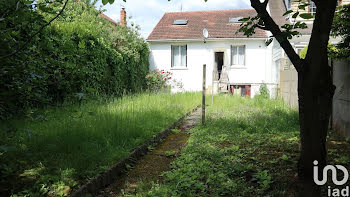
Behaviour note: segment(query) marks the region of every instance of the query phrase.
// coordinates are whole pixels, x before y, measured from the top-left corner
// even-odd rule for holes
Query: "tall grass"
[[[204,125],[199,124],[189,131],[191,135],[187,144],[182,150],[181,155],[172,163],[173,169],[164,173],[160,184],[151,184],[147,187],[140,187],[136,189],[136,193],[130,191],[130,196],[150,197],[155,196],[259,196],[290,196],[288,192],[290,184],[294,179],[299,141],[298,134],[298,114],[296,110],[289,107],[280,100],[274,100],[266,99],[262,96],[258,96],[253,99],[229,95],[216,95],[212,106],[210,97],[208,98],[207,119]]]
[[[200,94],[194,93],[184,93],[182,94],[142,94],[134,96],[126,96],[109,103],[89,102],[80,106],[77,105],[60,109],[53,109],[45,110],[35,113],[28,118],[1,123],[0,142],[0,155],[1,185],[0,194],[12,192],[20,194],[34,194],[45,193],[64,194],[64,190],[80,184],[82,180],[94,176],[98,173],[105,170],[115,163],[128,155],[130,151],[168,126],[191,109],[200,104]]]

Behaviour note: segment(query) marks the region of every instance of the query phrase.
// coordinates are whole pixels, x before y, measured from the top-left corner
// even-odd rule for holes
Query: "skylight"
[[[173,25],[187,25],[188,21],[187,19],[176,19],[178,20],[174,20]]]
[[[229,19],[229,23],[243,23],[240,21],[238,21],[244,17],[230,17]]]

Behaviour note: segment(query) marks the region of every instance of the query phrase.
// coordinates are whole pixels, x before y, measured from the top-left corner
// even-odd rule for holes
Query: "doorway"
[[[221,73],[224,61],[224,52],[215,52],[215,56],[214,69],[214,80],[216,81],[220,80]]]

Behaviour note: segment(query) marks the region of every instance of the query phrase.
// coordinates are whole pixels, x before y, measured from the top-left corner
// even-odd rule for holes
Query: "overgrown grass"
[[[8,122],[1,122],[0,143],[0,189],[0,196],[12,194],[33,196],[46,195],[66,195],[72,189],[98,173],[104,171],[129,154],[131,150],[167,127],[180,117],[200,103],[200,95],[196,93],[186,93],[182,94],[158,94],[154,95],[144,94],[133,96],[126,96],[107,104],[99,102],[89,102],[81,106],[75,105],[67,108],[42,110],[31,113],[27,118],[19,120],[12,120]]]
[[[183,149],[182,154],[173,164],[173,169],[163,174],[163,180],[159,183],[153,184],[151,189],[145,187],[139,188],[138,192],[129,195],[144,196],[295,196],[297,183],[296,172],[299,144],[298,114],[296,110],[288,107],[281,100],[270,100],[259,97],[251,99],[223,95],[214,97],[214,105],[208,107],[208,115],[206,125],[200,125],[191,130],[191,136],[187,146]],[[339,163],[350,167],[349,155],[349,146],[341,148],[348,153],[341,152],[333,147],[331,151],[337,152],[338,156],[330,155],[330,160],[343,161]],[[208,98],[207,103],[211,104]]]

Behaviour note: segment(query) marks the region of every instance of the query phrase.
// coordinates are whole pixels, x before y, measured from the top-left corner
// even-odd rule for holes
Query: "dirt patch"
[[[173,133],[168,136],[168,137],[155,147],[148,147],[153,150],[141,158],[136,164],[132,166],[128,166],[129,169],[127,173],[121,176],[118,180],[102,191],[100,192],[99,197],[110,196],[120,196],[123,190],[126,193],[132,193],[137,192],[137,188],[142,187],[150,187],[152,182],[161,182],[162,180],[161,175],[162,173],[171,169],[171,164],[175,159],[181,153],[181,149],[185,146],[190,135],[186,132],[195,126],[199,122],[200,118],[200,110],[197,110],[184,120],[184,121],[178,128],[179,132]]]

